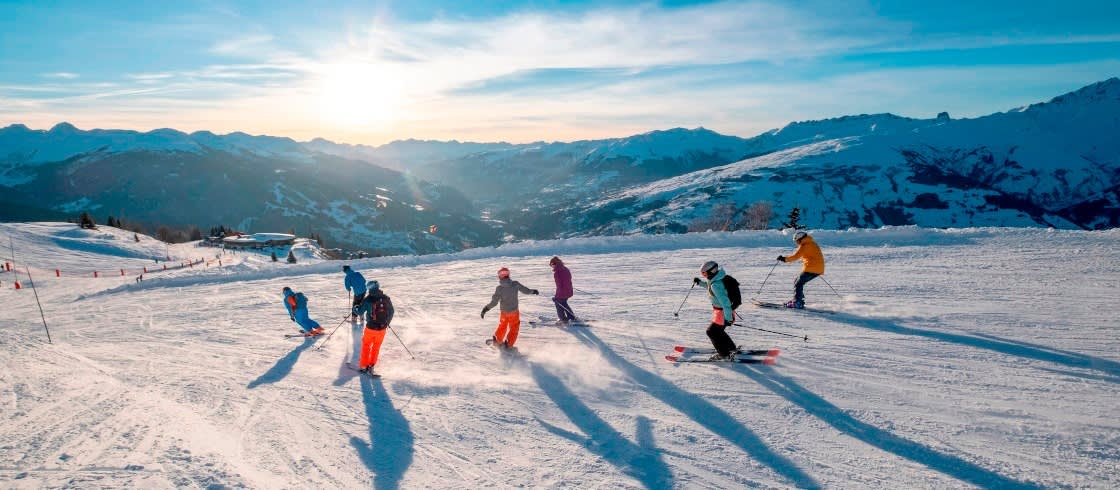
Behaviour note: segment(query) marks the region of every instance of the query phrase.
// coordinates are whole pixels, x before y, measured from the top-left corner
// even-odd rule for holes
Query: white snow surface
[[[775,265],[774,256],[792,252],[789,233],[776,231],[590,238],[520,243],[443,255],[273,263],[260,254],[223,255],[223,267],[199,267],[131,278],[55,277],[38,272],[60,266],[113,269],[167,254],[184,259],[218,252],[189,244],[169,246],[114,229],[80,230],[66,223],[0,224],[0,240],[13,243],[20,280],[28,285],[24,265],[34,272],[36,290],[12,288],[13,273],[0,273],[0,362],[0,488],[480,488],[1029,488],[1115,488],[1120,485],[1120,364],[1115,315],[1120,306],[1120,233],[984,228],[937,230],[910,227],[812,232],[828,257],[828,274],[807,286],[808,304],[836,314],[741,307],[742,324],[728,331],[743,346],[782,349],[776,366],[717,364],[674,365],[662,359],[677,344],[705,346],[710,307],[703,288],[688,289],[701,263],[715,259],[742,283],[744,297],[785,300],[799,265]],[[522,320],[552,315],[549,257],[556,254],[571,267],[577,292],[570,305],[593,324],[590,328],[522,327],[518,345],[525,358],[504,358],[482,344],[497,324],[496,314],[477,317],[494,290],[496,269],[508,265],[515,278],[542,295],[521,297]],[[397,316],[381,350],[378,381],[357,376],[344,365],[352,359],[362,328],[342,319],[348,307],[341,264],[347,263],[379,282],[396,304]],[[311,316],[336,335],[311,341],[281,338],[294,330],[280,304],[283,285],[308,295]],[[47,343],[34,292],[40,300],[53,343]],[[753,329],[809,336],[808,342]]]

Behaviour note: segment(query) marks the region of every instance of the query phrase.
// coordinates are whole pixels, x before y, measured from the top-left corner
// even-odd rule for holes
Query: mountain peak
[[[1114,77],[1109,79],[1088,85],[1077,90],[1056,97],[1047,103],[1065,103],[1072,102],[1076,100],[1093,101],[1099,101],[1111,99],[1120,99],[1120,78]]]
[[[51,133],[73,133],[79,131],[76,127],[71,124],[67,122],[60,122],[54,126],[48,131]]]
[[[0,132],[27,132],[31,130],[25,125],[20,123],[15,123],[3,128],[0,128]]]
[[[1055,110],[1061,110],[1066,107],[1081,105],[1089,105],[1104,102],[1120,102],[1120,78],[1113,77],[1058,96],[1048,101],[1033,104],[1013,110],[1012,112],[1027,112]]]

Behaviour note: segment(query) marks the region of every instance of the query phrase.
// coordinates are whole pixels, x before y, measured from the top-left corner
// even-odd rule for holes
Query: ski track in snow
[[[704,332],[710,312],[703,288],[692,289],[678,319],[673,317],[701,263],[715,259],[742,283],[743,296],[773,301],[787,299],[799,265],[773,265],[773,257],[793,249],[787,237],[771,232],[590,239],[530,243],[453,255],[370,259],[349,263],[380,283],[398,308],[393,330],[418,358],[411,360],[392,332],[385,338],[376,380],[360,376],[344,364],[353,361],[363,327],[342,318],[349,307],[339,263],[306,258],[294,267],[250,253],[225,256],[227,267],[169,271],[136,284],[131,278],[35,277],[54,343],[48,346],[31,290],[12,290],[10,273],[0,274],[4,332],[0,344],[0,487],[11,488],[67,487],[350,488],[576,487],[581,488],[1027,488],[1036,487],[1115,488],[1120,480],[1120,428],[1116,409],[1120,380],[1114,312],[1120,309],[1120,249],[1115,232],[1053,232],[1037,229],[922,230],[910,228],[816,233],[828,260],[828,274],[807,286],[809,305],[835,311],[835,315],[742,307],[743,325],[809,336],[809,342],[734,326],[729,332],[738,344],[783,349],[776,366],[666,363],[662,358],[676,344],[708,346]],[[15,240],[17,263],[115,268],[165,250],[106,228],[94,236],[68,232],[67,225],[0,224],[0,233]],[[503,265],[541,297],[522,296],[521,357],[504,356],[482,344],[497,324],[496,315],[477,316],[497,285],[493,273]],[[554,287],[546,261],[557,250],[572,269],[578,294],[570,301],[577,314],[595,320],[590,328],[531,327],[526,320],[555,315],[548,297]],[[279,290],[287,284],[308,294],[310,313],[333,337],[283,339],[295,329],[282,309]],[[176,244],[168,250],[174,258],[211,255],[214,250]]]

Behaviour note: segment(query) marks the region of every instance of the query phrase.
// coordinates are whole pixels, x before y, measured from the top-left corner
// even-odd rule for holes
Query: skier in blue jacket
[[[363,275],[357,271],[352,269],[349,265],[344,265],[342,269],[345,274],[344,286],[348,291],[352,291],[353,295],[351,319],[356,319],[358,316],[358,309],[365,297],[367,292],[366,282]]]
[[[306,336],[315,336],[323,334],[323,330],[318,323],[310,319],[307,306],[307,300],[302,292],[295,292],[289,287],[284,287],[283,290],[285,308],[289,315],[291,320],[299,325],[302,333]]]

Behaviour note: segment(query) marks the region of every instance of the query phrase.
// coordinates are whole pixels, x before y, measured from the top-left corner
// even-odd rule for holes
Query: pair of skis
[[[377,373],[373,373],[362,370],[356,366],[347,361],[344,365],[348,368],[360,374],[366,375],[372,378],[379,378],[382,376]]]
[[[316,337],[320,336],[324,334],[323,332],[315,333],[304,333],[300,333],[290,334],[285,334],[283,338],[301,338]]]
[[[760,308],[764,308],[786,310],[810,312],[815,313],[832,314],[836,313],[834,311],[811,308],[790,308],[784,304],[778,303],[768,302],[757,300],[752,300],[754,305]]]
[[[713,348],[688,347],[679,345],[674,347],[674,354],[664,356],[666,360],[673,363],[712,362],[731,362],[749,364],[757,364],[772,365],[776,363],[776,358],[780,353],[780,349],[756,349],[750,350],[740,349],[734,352],[729,358],[717,359],[711,358],[718,352]]]
[[[582,327],[590,327],[591,325],[589,320],[580,319],[571,321],[567,323],[563,323],[556,319],[541,317],[540,320],[531,320],[526,323],[534,327],[541,327],[554,326],[563,328]]]
[[[519,352],[516,347],[506,347],[502,344],[496,343],[493,337],[486,339],[485,344],[490,347],[497,351],[502,355],[505,356],[524,357],[524,355]]]

